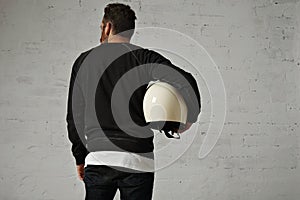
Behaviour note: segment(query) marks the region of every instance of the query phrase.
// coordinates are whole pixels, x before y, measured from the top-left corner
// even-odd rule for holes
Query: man
[[[161,80],[172,84],[180,90],[187,101],[189,110],[188,121],[185,127],[177,131],[181,133],[188,129],[195,122],[200,111],[200,97],[196,82],[191,74],[175,66],[167,59],[157,52],[129,43],[134,31],[136,18],[135,13],[129,6],[119,3],[112,3],[105,6],[101,27],[100,45],[81,54],[76,60],[72,69],[69,88],[67,119],[68,136],[72,144],[71,150],[76,161],[78,177],[85,182],[86,195],[84,199],[93,200],[91,199],[112,200],[117,190],[120,190],[121,199],[127,199],[131,200],[140,199],[146,200],[152,198],[154,177],[153,131],[147,127],[144,117],[142,107],[143,98],[149,81]]]

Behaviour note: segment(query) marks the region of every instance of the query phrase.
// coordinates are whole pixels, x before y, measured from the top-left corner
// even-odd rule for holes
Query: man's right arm
[[[186,102],[188,109],[188,113],[187,122],[195,123],[201,110],[200,95],[196,80],[191,73],[187,72],[180,68],[172,64],[171,61],[166,58],[160,54],[154,51],[150,50],[146,57],[146,63],[152,63],[149,68],[150,79],[159,80],[163,82],[167,82],[179,90]]]

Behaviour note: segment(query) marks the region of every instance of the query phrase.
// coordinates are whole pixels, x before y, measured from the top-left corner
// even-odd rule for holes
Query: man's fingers
[[[78,176],[80,180],[83,180],[84,176],[84,174],[79,174]]]
[[[83,180],[84,177],[82,176],[78,178],[81,180]]]
[[[84,166],[82,163],[81,165],[77,165],[77,170],[78,178],[81,180],[83,180],[84,176]]]
[[[180,129],[179,128],[178,133],[183,133],[186,129]]]
[[[191,127],[192,123],[189,122],[188,121],[183,129],[178,129],[177,133],[178,131],[178,133],[182,133],[189,129]]]

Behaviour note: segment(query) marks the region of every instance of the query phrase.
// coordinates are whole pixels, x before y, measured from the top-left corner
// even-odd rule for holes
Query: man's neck
[[[130,39],[124,37],[118,36],[112,36],[114,37],[109,37],[108,39],[108,43],[130,43]]]

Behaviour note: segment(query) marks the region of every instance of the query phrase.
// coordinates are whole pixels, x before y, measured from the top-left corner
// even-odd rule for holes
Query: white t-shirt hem
[[[103,165],[114,166],[123,167],[136,170],[148,172],[153,172],[154,170],[154,160],[149,158],[144,157],[134,153],[129,152],[109,151],[97,151],[95,152],[91,152],[86,156],[85,161],[85,167],[88,165]]]

